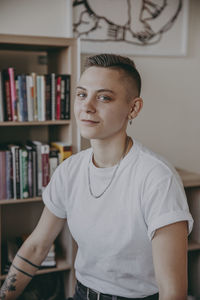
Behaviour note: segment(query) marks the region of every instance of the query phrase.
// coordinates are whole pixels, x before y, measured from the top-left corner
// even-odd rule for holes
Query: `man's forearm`
[[[15,257],[11,266],[8,274],[0,290],[0,300],[7,300],[16,299],[20,295],[31,280],[39,268],[39,266],[45,257],[48,251],[38,251],[25,242],[25,243],[19,251]]]
[[[22,276],[19,271],[15,270],[12,265],[7,276],[1,288],[0,293],[0,300],[4,300],[15,299],[19,296],[30,281],[31,279],[31,277],[24,278],[26,277],[24,276]]]

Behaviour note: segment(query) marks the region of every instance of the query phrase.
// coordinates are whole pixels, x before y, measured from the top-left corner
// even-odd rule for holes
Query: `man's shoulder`
[[[164,177],[178,176],[178,175],[173,165],[163,156],[151,150],[145,146],[140,143],[136,142],[139,148],[139,161],[140,167],[143,173],[144,174],[153,176],[160,179]]]

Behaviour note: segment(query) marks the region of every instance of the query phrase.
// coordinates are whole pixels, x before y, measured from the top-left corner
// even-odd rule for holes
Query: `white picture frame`
[[[185,56],[187,52],[188,18],[189,0],[156,0],[152,1],[142,0],[87,0],[83,1],[77,0],[72,0],[73,12],[73,35],[81,39],[81,52],[91,54],[106,52],[126,55],[163,56]]]

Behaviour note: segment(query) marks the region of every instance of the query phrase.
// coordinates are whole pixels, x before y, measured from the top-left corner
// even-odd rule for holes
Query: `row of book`
[[[15,144],[0,145],[0,200],[11,199],[20,199],[31,198],[41,196],[44,189],[48,183],[54,171],[58,165],[61,162],[72,154],[72,147],[66,143],[62,142],[53,142],[49,145],[38,141],[29,141],[23,145]]]
[[[70,74],[57,74],[53,73],[41,75],[35,73],[27,74],[20,74],[16,75],[13,67],[0,71],[0,122],[7,121],[35,121],[58,120],[70,120]]]

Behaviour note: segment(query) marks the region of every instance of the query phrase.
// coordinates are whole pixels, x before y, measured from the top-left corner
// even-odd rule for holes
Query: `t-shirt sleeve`
[[[43,192],[42,196],[43,200],[44,203],[51,212],[55,215],[60,218],[67,218],[65,201],[66,197],[66,185],[64,173],[63,169],[63,165],[62,164],[56,168],[50,181]]]
[[[188,205],[186,197],[183,186],[180,180],[173,173],[166,175],[160,179],[156,179],[158,174],[151,174],[151,179],[148,178],[144,194],[143,204],[143,208],[145,221],[147,225],[148,230],[148,234],[150,241],[153,237],[156,229],[160,228],[167,225],[181,221],[188,221],[188,235],[191,231],[193,226],[193,219],[189,211]]]

